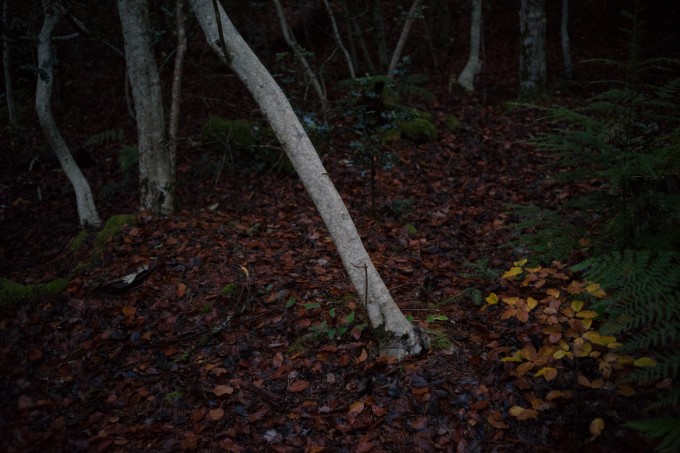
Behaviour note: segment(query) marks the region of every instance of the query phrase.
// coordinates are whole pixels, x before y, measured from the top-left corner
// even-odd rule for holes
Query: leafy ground
[[[463,264],[485,258],[493,268],[507,268],[520,257],[498,247],[509,239],[507,204],[530,200],[547,205],[558,201],[571,189],[551,182],[543,172],[545,157],[518,142],[537,127],[531,112],[468,104],[457,113],[465,126],[454,134],[442,127],[437,143],[398,146],[399,165],[379,174],[379,211],[372,215],[367,205],[366,182],[340,151],[324,157],[348,203],[372,257],[405,313],[446,339],[440,349],[398,364],[381,359],[325,229],[296,177],[279,173],[225,174],[215,187],[210,181],[192,186],[192,195],[183,192],[184,210],[169,220],[153,220],[141,215],[91,255],[66,248],[77,229],[69,196],[48,193],[40,204],[17,178],[3,183],[3,273],[20,281],[46,280],[87,259],[91,265],[73,273],[66,294],[5,313],[0,324],[2,339],[2,449],[8,451],[58,450],[157,451],[179,450],[278,451],[573,451],[625,451],[640,441],[616,425],[639,409],[610,388],[588,388],[578,384],[576,371],[566,371],[554,380],[518,374],[512,364],[499,360],[524,346],[527,335],[540,333],[540,323],[503,319],[494,307],[483,311],[469,297],[455,297],[467,288],[479,288],[484,295],[509,289],[505,280],[478,280],[462,278]],[[60,174],[45,165],[36,173],[17,172],[20,178],[38,178],[49,193],[65,185]],[[146,265],[137,285],[124,285],[118,280]],[[592,419],[602,418],[607,426],[596,439],[589,428]],[[564,391],[560,397],[545,399],[550,390]],[[181,168],[186,178],[192,169],[187,161]],[[536,412],[519,415],[515,406]]]
[[[436,337],[438,349],[396,364],[382,359],[328,235],[296,176],[280,172],[219,170],[221,162],[196,141],[201,119],[214,112],[248,111],[244,93],[200,93],[200,85],[213,85],[214,74],[187,84],[183,110],[187,119],[179,155],[180,213],[161,221],[139,214],[116,235],[75,247],[78,228],[72,191],[48,154],[32,166],[33,153],[14,155],[0,171],[0,275],[27,284],[70,276],[65,294],[44,298],[0,314],[0,448],[4,451],[433,451],[649,451],[649,444],[619,425],[638,416],[642,406],[630,390],[615,385],[620,359],[607,354],[608,341],[593,336],[586,308],[572,300],[585,288],[559,263],[543,269],[522,267],[525,251],[500,247],[510,240],[508,204],[529,202],[548,207],[589,186],[566,186],[550,180],[546,157],[522,142],[543,128],[533,112],[502,104],[516,88],[514,49],[489,46],[489,61],[509,60],[485,72],[483,99],[447,93],[445,76],[430,81],[438,101],[427,106],[439,128],[435,143],[392,145],[399,162],[392,169],[378,172],[378,210],[371,211],[367,180],[341,144],[350,140],[340,132],[334,149],[322,147],[323,160],[348,205],[372,258],[402,310]],[[105,143],[93,154],[95,168],[87,168],[103,217],[136,212],[134,177],[121,175],[117,160],[121,143]],[[88,96],[87,117],[67,108],[55,111],[66,137],[83,139],[119,123],[129,143],[136,134],[124,108],[111,108],[104,97]],[[516,267],[520,276],[475,275],[463,265],[482,261],[501,271]],[[27,149],[38,150],[41,135],[35,130],[23,137]],[[447,114],[462,122],[457,132],[445,128]],[[574,92],[566,90],[552,101],[569,103]],[[575,356],[562,359],[561,340]],[[582,356],[586,336],[594,349]],[[132,283],[122,279],[136,273]]]

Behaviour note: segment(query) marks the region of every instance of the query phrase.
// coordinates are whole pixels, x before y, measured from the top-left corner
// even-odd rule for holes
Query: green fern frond
[[[665,417],[661,418],[653,418],[637,421],[629,422],[623,425],[632,428],[642,432],[646,436],[655,439],[662,439],[661,443],[657,446],[656,451],[663,453],[673,453],[680,450],[680,418],[676,417]]]
[[[121,143],[124,139],[124,131],[121,129],[109,129],[93,135],[85,142],[84,146],[96,146],[101,145],[107,143]]]

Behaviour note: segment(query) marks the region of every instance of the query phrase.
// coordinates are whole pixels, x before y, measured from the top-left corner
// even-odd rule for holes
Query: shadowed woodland
[[[466,452],[680,451],[680,316],[677,303],[680,280],[680,5],[664,0],[528,0],[300,1],[120,0],[112,2],[2,0],[3,79],[0,112],[0,449],[4,451],[231,451],[323,452],[437,451]]]

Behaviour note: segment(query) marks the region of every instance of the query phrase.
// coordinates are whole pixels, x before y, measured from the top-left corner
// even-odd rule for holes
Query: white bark
[[[546,79],[546,64],[545,43],[546,27],[545,0],[521,0],[520,13],[520,86],[519,93],[521,97],[535,95],[543,89]]]
[[[165,123],[160,80],[151,45],[149,33],[148,8],[147,0],[118,0],[118,7],[123,33],[128,76],[130,81],[135,107],[138,132],[139,165],[140,175],[140,209],[149,211],[155,215],[171,215],[174,209],[175,175],[175,162],[166,140]]]
[[[419,17],[418,12],[423,0],[414,0],[414,1],[407,15],[390,62],[388,68],[387,73],[388,77],[392,77],[397,68],[399,62],[409,34],[413,22]]]
[[[563,61],[566,78],[571,78],[573,74],[573,67],[570,52],[570,42],[568,32],[569,3],[569,0],[562,0],[562,8],[561,27],[560,31],[561,37],[561,42],[563,57]]]
[[[36,89],[36,110],[41,127],[50,147],[55,153],[64,172],[74,188],[80,224],[85,228],[90,227],[96,228],[102,224],[96,209],[92,192],[88,182],[73,158],[57,126],[51,111],[51,98],[54,76],[54,67],[56,59],[52,44],[52,35],[56,26],[65,13],[60,3],[53,0],[42,0],[42,5],[45,17],[43,25],[38,37],[38,48],[37,55],[38,77]]]
[[[291,49],[303,68],[305,75],[309,80],[313,88],[320,100],[322,105],[322,109],[326,111],[328,100],[317,75],[312,69],[306,58],[301,51],[300,47],[297,43],[287,22],[285,16],[283,9],[279,0],[273,0],[283,37],[287,44]]]
[[[10,68],[11,61],[10,56],[10,48],[9,37],[7,33],[8,23],[8,4],[9,0],[3,0],[2,9],[2,20],[3,32],[2,36],[3,44],[3,64],[5,83],[5,92],[8,111],[9,124],[14,128],[18,128],[18,120],[16,108],[16,104],[14,100],[12,78]]]
[[[472,0],[471,11],[470,46],[470,53],[468,61],[465,67],[457,79],[458,84],[468,92],[474,92],[474,79],[481,69],[481,61],[479,57],[481,32],[481,24],[482,0]]]
[[[356,79],[356,75],[353,64],[352,59],[347,49],[344,45],[340,34],[334,14],[330,4],[328,0],[323,0],[328,13],[330,18],[333,31],[333,35],[336,43],[343,53],[347,63],[350,74],[351,79]]]
[[[246,86],[267,118],[322,218],[337,248],[344,266],[365,307],[370,324],[379,335],[382,349],[385,354],[402,358],[409,354],[417,354],[429,346],[427,338],[422,331],[408,322],[393,300],[389,292],[366,252],[352,219],[305,131],[283,92],[267,70],[239,34],[220,5],[218,19],[209,0],[189,0],[210,45],[221,58],[225,60]],[[221,22],[226,47],[226,54],[220,45],[220,38],[217,26],[217,20]]]

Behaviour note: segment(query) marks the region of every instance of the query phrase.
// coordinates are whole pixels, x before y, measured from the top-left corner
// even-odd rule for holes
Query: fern
[[[647,436],[654,439],[662,439],[661,443],[657,446],[657,451],[665,453],[673,453],[680,450],[680,418],[674,417],[666,417],[662,418],[654,418],[626,423],[625,426],[641,431]]]
[[[85,142],[84,146],[97,146],[108,143],[121,143],[124,139],[124,131],[121,129],[109,129],[93,135]]]

